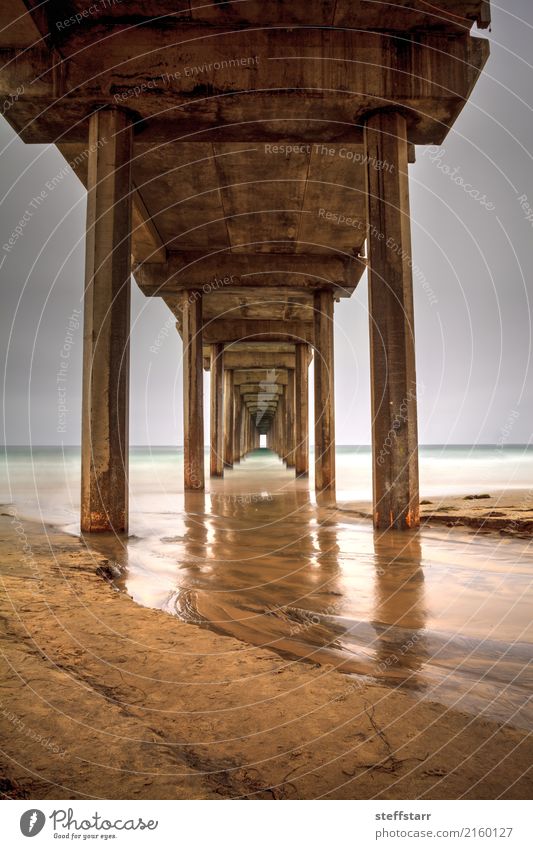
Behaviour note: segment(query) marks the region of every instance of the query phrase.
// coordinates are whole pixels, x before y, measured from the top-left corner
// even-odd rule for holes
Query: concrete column
[[[333,292],[327,289],[322,289],[315,292],[314,301],[314,379],[315,431],[315,489],[317,494],[322,494],[334,500],[335,496],[335,416],[334,393],[334,344],[333,321]]]
[[[183,376],[184,443],[184,489],[189,490],[205,490],[204,458],[203,378],[202,345],[202,291],[187,292],[182,301]]]
[[[221,342],[211,345],[210,358],[210,477],[222,477],[224,464],[224,346]]]
[[[294,369],[290,369],[288,372],[287,397],[287,410],[286,414],[287,418],[287,466],[292,469],[295,465],[295,378]]]
[[[300,477],[307,477],[309,473],[309,430],[308,426],[309,416],[308,373],[308,344],[299,343],[296,345],[295,366],[295,467],[296,475]]]
[[[239,386],[234,386],[233,392],[234,402],[234,414],[233,437],[233,462],[234,464],[240,461],[240,427],[242,412],[242,406],[240,388]]]
[[[224,466],[228,468],[233,468],[234,459],[234,382],[232,369],[225,372],[224,393]]]
[[[376,528],[413,528],[419,525],[418,449],[416,385],[408,171],[408,149],[405,117],[393,112],[374,114],[367,122],[364,135],[368,165],[368,223],[370,344],[371,362],[374,524]],[[374,166],[376,162],[384,164],[379,169]]]
[[[81,530],[85,532],[112,531],[119,533],[128,530],[128,458],[129,362],[131,247],[131,174],[132,132],[131,123],[126,113],[116,109],[105,109],[92,115],[89,123],[87,219],[84,314],[81,498]]]
[[[246,406],[241,399],[241,410],[240,433],[239,441],[240,445],[240,449],[239,452],[240,458],[244,457],[246,448],[245,444],[246,430],[246,423],[247,411]]]
[[[286,462],[286,393],[287,387],[285,386],[282,393],[279,398],[278,403],[278,453],[283,462]]]

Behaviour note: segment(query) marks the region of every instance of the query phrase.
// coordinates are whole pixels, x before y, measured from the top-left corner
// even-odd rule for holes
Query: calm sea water
[[[266,451],[254,452],[220,480],[208,482],[208,492],[185,497],[182,490],[182,452],[170,448],[132,449],[130,466],[131,536],[127,540],[93,534],[90,541],[97,565],[109,559],[123,567],[122,587],[140,604],[158,608],[183,620],[238,638],[243,651],[257,645],[271,648],[291,662],[296,658],[335,666],[358,683],[367,677],[459,709],[532,729],[533,653],[533,550],[531,541],[445,528],[403,533],[374,534],[371,525],[349,512],[320,508],[314,503],[312,481],[297,481],[276,456]],[[78,534],[79,450],[10,448],[1,457],[0,502],[15,502],[18,515],[57,523]],[[421,496],[492,493],[532,487],[533,451],[525,447],[506,448],[453,446],[421,449]],[[338,502],[371,499],[370,449],[342,446],[337,450]]]
[[[533,446],[425,446],[420,449],[421,498],[528,488],[533,487]],[[79,448],[10,447],[0,452],[0,500],[4,503],[14,501],[25,506],[28,515],[41,515],[46,520],[65,523],[76,522],[79,508]],[[137,520],[142,524],[146,511],[155,514],[181,509],[183,453],[181,449],[170,447],[132,447],[130,455],[130,486],[132,529],[136,527]],[[338,446],[337,451],[337,495],[339,501],[371,500],[371,455],[369,446]],[[267,481],[273,492],[280,491],[293,484],[268,470]],[[247,489],[248,481],[239,478],[239,484]],[[232,487],[231,472],[227,477],[227,486]],[[250,486],[255,489],[255,481],[250,481]],[[311,455],[311,473],[314,460]],[[312,491],[312,473],[309,485]]]

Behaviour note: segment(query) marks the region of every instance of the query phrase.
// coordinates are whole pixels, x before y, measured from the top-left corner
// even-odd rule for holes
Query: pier
[[[185,490],[203,491],[207,476],[223,477],[264,438],[298,478],[309,476],[309,442],[314,440],[316,498],[335,503],[335,430],[334,359],[335,315],[367,272],[369,284],[374,527],[408,529],[419,524],[417,408],[413,283],[409,199],[409,164],[415,161],[417,145],[442,144],[469,97],[488,57],[488,41],[472,35],[472,28],[490,26],[490,4],[484,0],[442,0],[436,5],[414,0],[383,4],[360,2],[203,3],[196,8],[190,2],[67,3],[3,0],[0,16],[0,100],[5,117],[26,144],[55,144],[88,190],[85,263],[81,529],[85,532],[128,530],[128,439],[130,305],[131,285],[138,285],[146,297],[162,298],[170,310],[183,343],[183,400]],[[309,366],[314,379],[314,434],[309,433]],[[210,465],[204,469],[204,417],[210,418]],[[203,411],[204,372],[210,371],[210,410]]]

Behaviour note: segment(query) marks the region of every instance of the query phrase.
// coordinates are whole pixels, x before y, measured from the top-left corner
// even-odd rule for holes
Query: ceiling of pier
[[[10,102],[6,117],[26,142],[55,142],[86,185],[88,121],[95,109],[114,105],[128,110],[133,120],[133,253],[138,283],[146,295],[163,297],[181,325],[181,291],[193,284],[204,291],[203,308],[207,341],[283,343],[287,338],[312,342],[314,287],[328,285],[338,298],[350,296],[365,269],[363,255],[366,232],[366,170],[361,124],[374,109],[398,107],[407,118],[409,144],[441,142],[463,107],[488,56],[487,41],[470,36],[472,25],[488,26],[490,5],[482,0],[399,0],[383,3],[360,0],[301,0],[214,2],[152,0],[121,2],[3,0],[0,13],[0,96],[22,89]],[[217,284],[221,266],[230,283]]]

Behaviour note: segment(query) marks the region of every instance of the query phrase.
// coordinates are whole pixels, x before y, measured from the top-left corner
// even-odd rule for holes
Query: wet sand
[[[59,531],[5,516],[0,517],[2,592],[2,649],[3,681],[0,710],[3,743],[2,792],[7,796],[31,798],[492,798],[531,798],[532,747],[524,731],[420,697],[417,688],[385,686],[365,674],[342,674],[333,668],[346,655],[342,644],[337,656],[326,633],[327,658],[309,652],[309,643],[325,648],[313,628],[320,630],[322,623],[290,621],[291,637],[303,639],[308,659],[304,662],[282,647],[276,652],[249,639],[254,620],[243,622],[243,631],[230,637],[221,621],[196,623],[137,603],[114,586],[126,583],[109,553],[117,547],[111,539],[85,542]],[[271,549],[278,547],[297,562],[299,549],[314,556],[305,576],[320,602],[318,613],[326,617],[338,591],[330,579],[326,596],[321,596],[324,573],[341,582],[343,554],[335,549],[337,519],[320,515],[309,544],[279,524],[271,530]],[[184,516],[185,538],[161,545],[188,545],[181,567],[204,578],[213,567],[208,552],[235,557],[228,514],[220,518],[219,535],[192,507]],[[429,621],[419,573],[405,579],[407,605],[394,628],[382,631],[381,649],[385,660],[388,642],[404,653],[396,667],[408,675],[421,673],[419,640],[410,645],[405,635],[423,631]],[[386,568],[381,590],[371,603],[382,623],[399,611],[390,605],[390,572]],[[270,578],[280,589],[280,606],[288,592],[296,609],[291,585],[274,574]],[[223,514],[243,506],[231,497],[223,499]],[[202,602],[193,602],[189,619],[202,614]],[[361,615],[358,643],[370,621]],[[231,584],[237,567],[225,564]],[[390,551],[382,550],[383,564],[390,564]],[[242,565],[241,582],[249,579],[249,571]],[[401,568],[410,570],[411,554]],[[261,501],[245,508],[261,510]],[[165,570],[169,561],[157,553]],[[377,672],[373,657],[368,671]],[[300,610],[314,609],[308,602]]]

